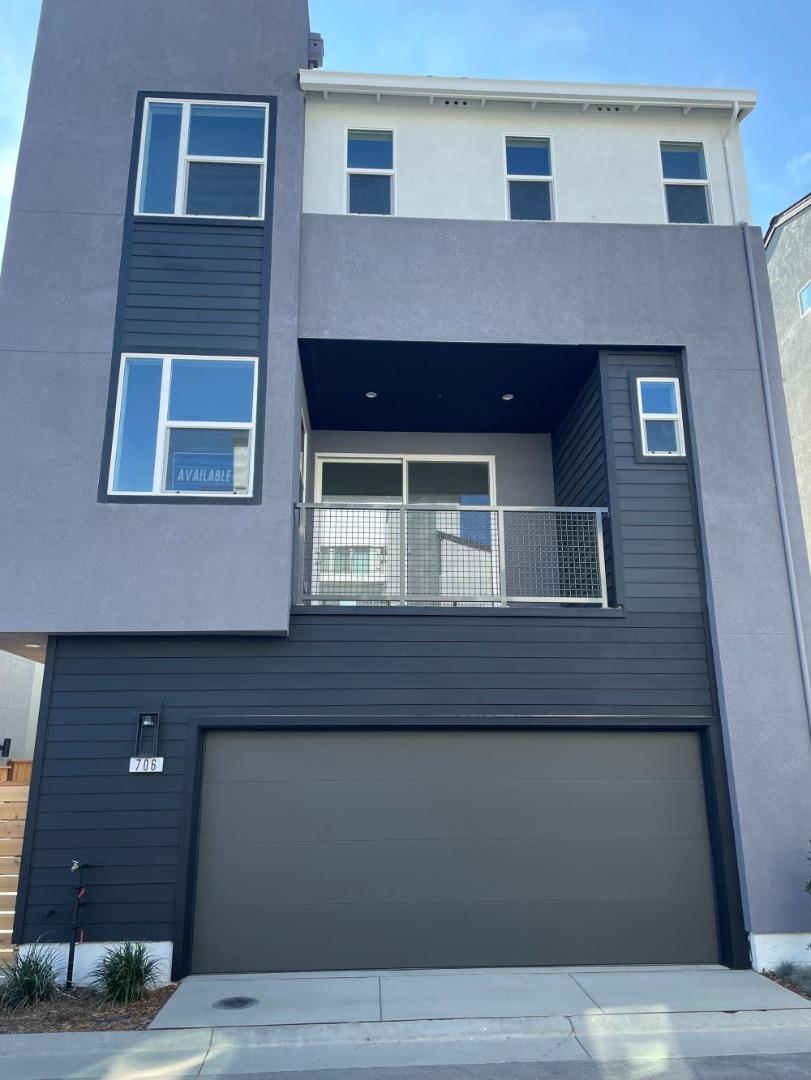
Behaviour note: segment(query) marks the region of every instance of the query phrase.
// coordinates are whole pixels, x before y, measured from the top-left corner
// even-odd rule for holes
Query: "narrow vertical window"
[[[679,384],[678,379],[669,377],[637,378],[637,390],[643,455],[647,457],[680,457],[685,455],[685,445]]]
[[[349,130],[347,142],[347,205],[349,213],[388,216],[393,213],[393,185],[394,179],[393,132],[387,131]]]
[[[710,209],[709,188],[703,146],[699,144],[665,142],[660,144],[661,160],[668,219],[669,223],[710,223]]]
[[[263,104],[231,104],[150,99],[145,102],[144,129],[136,206],[139,214],[259,219],[264,215],[264,184],[267,155],[268,107]]]
[[[811,280],[800,291],[798,295],[801,317],[806,315],[811,309]]]
[[[127,356],[123,357],[109,490],[113,494],[250,496],[252,490],[253,457],[256,405],[256,360],[252,358],[143,357]]]
[[[549,140],[543,138],[506,137],[506,171],[509,217],[513,220],[525,220],[548,221],[553,219],[551,150]]]

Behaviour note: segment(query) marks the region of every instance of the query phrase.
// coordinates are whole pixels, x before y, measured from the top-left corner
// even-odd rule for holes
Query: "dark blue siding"
[[[191,223],[187,221],[143,221],[135,219],[127,261],[127,281],[122,346],[123,351],[226,353],[237,355],[258,355],[260,351],[261,302],[266,271],[263,225]]]

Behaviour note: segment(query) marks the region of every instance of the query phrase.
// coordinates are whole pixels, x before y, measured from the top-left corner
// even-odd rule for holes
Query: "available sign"
[[[172,454],[170,489],[178,491],[234,491],[234,477],[233,454],[224,453],[183,453],[177,452]]]

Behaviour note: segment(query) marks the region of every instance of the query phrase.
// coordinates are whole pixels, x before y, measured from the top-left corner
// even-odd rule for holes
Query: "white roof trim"
[[[658,107],[672,107],[686,111],[697,108],[714,108],[731,110],[738,104],[740,119],[754,108],[757,100],[757,92],[748,89],[679,87],[614,84],[566,83],[357,73],[302,69],[299,73],[301,90],[317,92],[326,96],[328,92],[382,96],[406,96],[432,98],[451,96],[477,100],[496,100],[536,103],[606,104]]]

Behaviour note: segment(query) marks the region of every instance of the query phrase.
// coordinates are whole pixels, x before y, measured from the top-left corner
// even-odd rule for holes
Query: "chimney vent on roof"
[[[324,44],[322,34],[311,32],[308,38],[308,69],[318,69],[323,65],[324,53]]]

